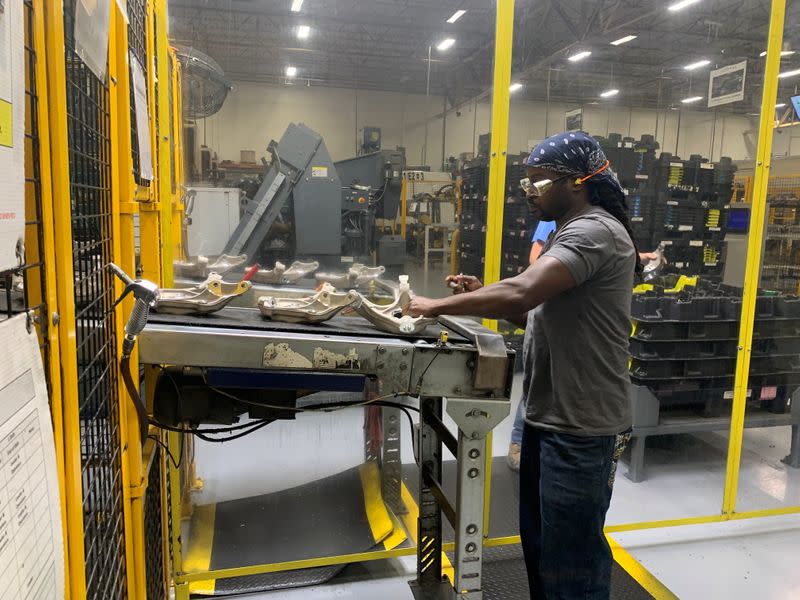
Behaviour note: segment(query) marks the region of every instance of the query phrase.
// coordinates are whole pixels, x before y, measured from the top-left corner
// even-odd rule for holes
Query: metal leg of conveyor
[[[784,463],[794,468],[800,468],[800,425],[793,425],[791,428],[791,440],[790,453],[783,460]]]
[[[482,570],[484,493],[486,476],[485,469],[486,437],[471,438],[465,435],[463,431],[459,430],[458,445],[456,514],[455,533],[454,589],[457,593],[456,597],[465,600],[479,600],[483,599],[481,575]]]
[[[410,584],[416,600],[440,600],[446,598],[449,586],[442,578],[442,512],[426,475],[441,485],[442,469],[442,443],[438,435],[425,416],[429,414],[441,420],[443,399],[439,397],[421,397],[420,402],[420,419],[417,458],[420,469],[417,562],[417,579]]]
[[[401,500],[402,467],[401,452],[401,434],[403,426],[400,409],[388,407],[382,407],[382,419],[383,439],[381,472],[382,490],[382,495],[385,503],[396,515],[404,513],[405,509]]]

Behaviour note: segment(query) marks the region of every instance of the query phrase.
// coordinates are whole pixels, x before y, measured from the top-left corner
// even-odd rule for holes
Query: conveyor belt
[[[379,330],[361,316],[337,316],[325,322],[317,324],[308,324],[288,323],[266,319],[257,309],[227,307],[215,313],[204,315],[176,315],[151,312],[147,323],[166,325],[184,326],[281,332],[379,338],[394,338],[407,337],[400,334],[390,334]],[[467,339],[453,330],[437,324],[429,327],[422,332],[409,337],[429,341],[438,340],[441,330],[447,330],[450,343],[469,343]]]

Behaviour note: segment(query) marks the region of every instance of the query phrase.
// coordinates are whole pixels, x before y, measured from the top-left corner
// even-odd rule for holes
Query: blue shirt
[[[531,243],[534,243],[538,241],[543,243],[546,242],[551,233],[556,230],[556,225],[555,221],[540,221],[537,227],[532,236]]]

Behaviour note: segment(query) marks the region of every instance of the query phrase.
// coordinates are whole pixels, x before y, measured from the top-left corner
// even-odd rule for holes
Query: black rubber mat
[[[382,539],[392,531],[374,533],[368,518],[360,469],[356,467],[333,476],[275,493],[228,501],[195,508],[188,552],[190,556],[208,555],[208,564],[199,568],[213,570],[364,552],[383,549]],[[343,570],[344,564],[298,570],[224,579],[206,585],[195,586],[193,596],[221,596],[319,584],[327,581]],[[191,565],[198,565],[195,558]]]
[[[527,600],[530,596],[526,570],[520,545],[511,545],[484,549],[483,580],[484,600]],[[620,566],[615,563],[612,570],[611,600],[652,600],[653,596],[649,593]]]
[[[324,334],[377,338],[395,338],[404,336],[383,332],[374,327],[370,322],[359,316],[337,316],[325,322],[316,324],[288,323],[270,320],[263,317],[258,309],[248,308],[226,307],[215,313],[204,315],[176,315],[151,312],[147,323],[182,326],[210,327],[295,333]],[[439,339],[440,331],[446,328],[440,325],[431,325],[423,331],[412,336],[415,339],[434,341]],[[469,341],[455,331],[447,329],[450,342],[464,343]]]

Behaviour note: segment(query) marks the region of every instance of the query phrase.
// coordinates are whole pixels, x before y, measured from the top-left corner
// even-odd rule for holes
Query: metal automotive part
[[[385,272],[385,267],[381,266],[375,267],[369,267],[360,263],[354,263],[346,273],[320,273],[316,274],[316,280],[323,282],[328,283],[337,288],[357,288],[377,279]]]
[[[336,291],[334,287],[329,284],[324,284],[321,290],[313,295],[302,298],[285,298],[273,296],[264,296],[258,299],[258,307],[262,314],[271,319],[291,323],[319,323],[329,319],[345,308],[355,305],[360,301],[361,297],[357,292],[351,291],[344,293]]]
[[[207,278],[212,273],[224,274],[229,271],[242,265],[246,262],[248,257],[244,254],[236,256],[221,254],[223,255],[209,257],[201,255],[189,259],[185,261],[177,261],[173,264],[174,274],[179,277]]]
[[[237,283],[225,283],[219,274],[211,273],[205,281],[196,287],[177,289],[159,289],[153,308],[156,312],[174,314],[206,314],[214,312],[224,307],[235,298],[250,289],[251,284],[248,280],[243,280]]]
[[[306,277],[318,269],[320,264],[316,261],[308,262],[294,261],[288,268],[282,263],[278,261],[275,264],[273,269],[268,270],[264,269],[260,269],[254,273],[251,279],[254,283],[271,284],[290,284]]]
[[[403,315],[402,310],[410,301],[413,296],[408,281],[408,275],[400,275],[399,280],[399,286],[390,286],[384,282],[377,283],[394,293],[394,301],[386,306],[373,303],[359,294],[360,302],[356,307],[356,311],[379,329],[390,333],[411,334],[416,334],[435,322],[436,319]]]

